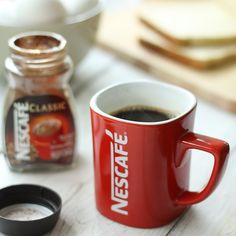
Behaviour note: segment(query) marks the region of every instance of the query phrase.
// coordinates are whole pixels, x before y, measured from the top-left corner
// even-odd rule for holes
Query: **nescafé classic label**
[[[66,99],[58,96],[50,95],[42,96],[28,96],[15,100],[11,106],[7,114],[5,130],[6,150],[9,158],[21,161],[44,161],[67,162],[71,162],[74,153],[75,141],[75,126],[72,113]]]

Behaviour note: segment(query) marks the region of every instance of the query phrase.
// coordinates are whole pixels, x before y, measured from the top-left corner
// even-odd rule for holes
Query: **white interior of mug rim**
[[[115,120],[117,120],[128,123],[140,124],[144,125],[148,125],[168,123],[179,118],[187,113],[193,109],[196,105],[196,99],[194,95],[190,92],[182,88],[176,86],[161,82],[141,81],[133,81],[135,82],[122,83],[111,86],[104,89],[95,94],[92,98],[90,102],[90,107],[97,113]],[[171,112],[175,116],[172,118],[164,121],[156,122],[139,122],[121,119],[110,115],[112,112],[117,111],[126,107],[135,106],[137,105],[160,108],[159,109]]]

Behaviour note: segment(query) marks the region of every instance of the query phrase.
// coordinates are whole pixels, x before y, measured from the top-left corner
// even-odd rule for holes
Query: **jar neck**
[[[69,58],[62,54],[63,55],[51,55],[44,58],[37,59],[18,55],[14,54],[10,54],[12,55],[6,59],[5,65],[7,70],[19,76],[34,77],[51,76],[56,74],[60,74],[70,69],[70,63]]]
[[[10,56],[6,59],[5,64],[7,71],[18,76],[22,78],[49,77],[61,74],[71,69],[72,65],[72,62],[70,58],[66,53],[66,40],[61,36],[57,34],[45,32],[35,32],[29,33],[21,34],[10,39],[9,42],[9,47],[11,52]]]
[[[16,89],[23,92],[26,95],[32,95],[47,94],[52,92],[53,91],[65,90],[69,88],[68,81],[72,73],[72,70],[71,70],[66,71],[66,72],[52,76],[36,77],[22,77],[12,73],[8,73],[7,78],[8,76],[9,87],[15,90]]]

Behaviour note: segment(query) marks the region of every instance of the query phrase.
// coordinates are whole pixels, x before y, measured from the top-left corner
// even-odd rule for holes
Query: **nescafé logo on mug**
[[[115,202],[111,205],[111,210],[120,214],[127,215],[128,215],[128,209],[127,211],[128,201],[129,190],[128,187],[128,153],[125,149],[128,142],[128,137],[126,133],[122,134],[119,134],[115,132],[113,134],[110,130],[106,129],[105,132],[111,139],[110,146],[111,171],[111,200]]]

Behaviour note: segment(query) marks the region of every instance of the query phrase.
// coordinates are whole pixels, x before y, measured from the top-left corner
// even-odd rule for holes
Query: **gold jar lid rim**
[[[8,44],[11,50],[12,51],[18,54],[25,55],[47,54],[56,53],[61,51],[65,49],[66,45],[66,41],[64,37],[56,33],[44,31],[32,31],[34,32],[30,32],[22,33],[12,37],[8,42]],[[39,39],[35,40],[36,36]],[[42,45],[40,43],[43,41]]]

